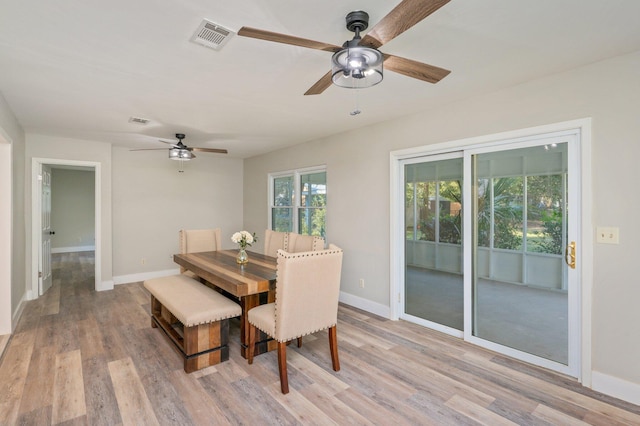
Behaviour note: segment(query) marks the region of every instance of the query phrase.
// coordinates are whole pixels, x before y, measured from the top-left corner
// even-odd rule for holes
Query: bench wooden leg
[[[151,296],[151,327],[153,328],[157,328],[158,326],[156,322],[155,320],[154,322],[154,316],[159,318],[161,310],[161,305],[159,301],[152,295]]]
[[[151,296],[151,307],[152,315],[151,320],[153,328],[160,328],[183,358],[184,369],[187,374],[197,370],[229,360],[228,336],[229,332],[229,319],[222,320],[190,327],[184,327],[158,300]]]
[[[184,357],[184,370],[187,374],[204,368],[221,363],[229,359],[229,346],[224,346],[213,351],[206,353],[190,357]]]

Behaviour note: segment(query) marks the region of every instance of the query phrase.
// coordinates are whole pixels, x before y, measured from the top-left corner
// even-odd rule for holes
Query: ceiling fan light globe
[[[169,150],[169,158],[173,160],[180,160],[187,161],[192,159],[193,155],[189,150],[185,149],[176,148],[172,148],[170,149]]]
[[[360,69],[367,66],[366,58],[363,57],[358,55],[352,55],[347,58],[348,66],[349,68],[354,69]]]
[[[179,160],[180,158],[180,149],[176,148],[170,148],[169,151],[169,158],[173,160]]]
[[[357,46],[343,49],[335,53],[332,57],[332,82],[338,86],[348,88],[365,88],[373,86],[379,83],[383,78],[383,56],[378,50],[366,47]]]

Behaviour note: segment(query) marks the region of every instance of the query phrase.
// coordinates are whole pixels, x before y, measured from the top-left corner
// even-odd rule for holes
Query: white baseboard
[[[52,248],[51,250],[52,254],[63,253],[82,252],[91,251],[95,251],[95,246],[78,246],[74,247],[64,247]]]
[[[20,301],[17,306],[12,315],[11,333],[12,335],[20,318],[24,310],[25,305],[28,300],[27,298],[27,294],[25,291],[25,293]]]
[[[170,269],[168,270],[157,271],[117,276],[113,277],[113,282],[117,285],[144,281],[144,280],[161,277],[172,275],[176,275],[180,273],[180,269]]]
[[[102,291],[113,290],[114,286],[114,282],[113,280],[110,280],[106,281],[101,281],[100,283],[96,283],[96,287],[95,290],[98,291]]]
[[[345,304],[358,308],[385,318],[390,318],[390,310],[389,306],[388,306],[375,302],[344,292],[340,292],[339,301]]]
[[[599,392],[609,395],[640,406],[640,384],[631,382],[595,371],[592,371],[592,389]]]

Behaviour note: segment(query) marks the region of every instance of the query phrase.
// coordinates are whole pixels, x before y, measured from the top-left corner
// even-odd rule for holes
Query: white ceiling
[[[306,3],[294,0],[175,1],[145,0],[88,1],[84,0],[0,0],[0,90],[25,131],[100,141],[132,148],[167,147],[156,140],[171,138],[177,132],[188,134],[185,143],[190,146],[226,148],[232,157],[247,157],[421,111],[618,55],[640,50],[640,0],[454,0],[379,50],[452,70],[451,74],[435,85],[386,71],[380,85],[357,91],[331,86],[322,95],[302,96],[305,91],[330,69],[330,53],[235,36],[219,52],[188,41],[204,18],[235,31],[244,25],[339,45],[353,36],[345,27],[345,15],[352,10],[366,10],[370,16],[370,29],[400,1],[368,0],[325,0]],[[132,115],[152,120],[145,126],[128,122]],[[353,117],[349,113],[357,106],[363,112]]]

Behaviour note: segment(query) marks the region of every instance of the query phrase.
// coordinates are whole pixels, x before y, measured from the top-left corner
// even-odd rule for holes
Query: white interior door
[[[41,226],[42,230],[41,245],[39,260],[39,291],[40,295],[44,294],[52,285],[51,254],[51,238],[54,232],[51,228],[51,170],[50,166],[42,165],[41,182]]]

